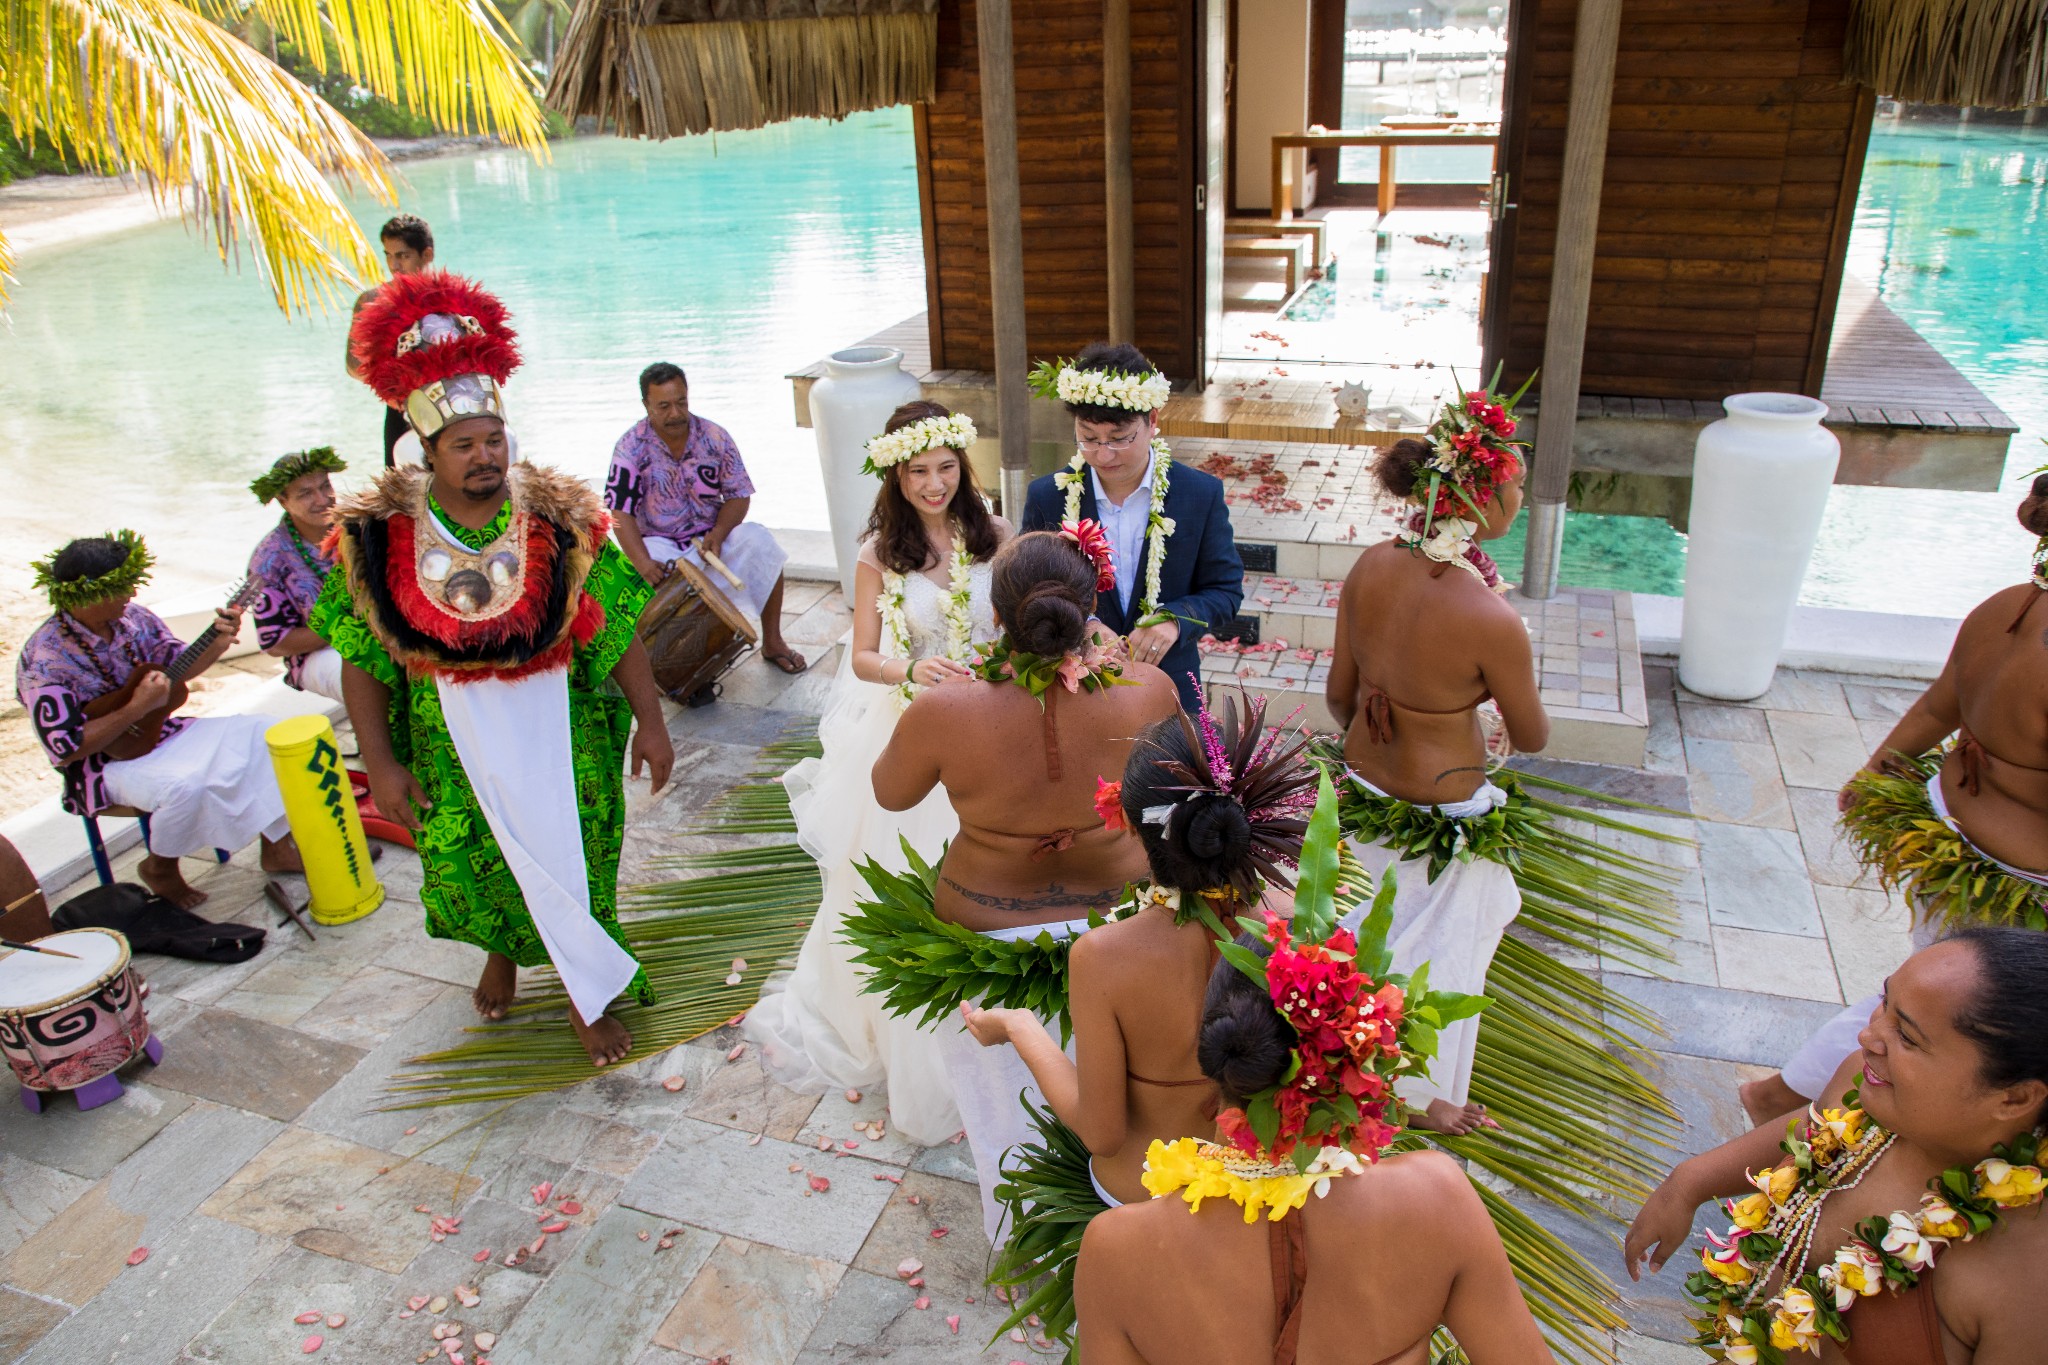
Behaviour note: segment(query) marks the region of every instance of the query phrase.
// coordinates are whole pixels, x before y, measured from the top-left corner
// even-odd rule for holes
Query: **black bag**
[[[247,961],[261,950],[267,930],[235,922],[212,923],[135,884],[119,883],[94,888],[63,903],[51,916],[57,929],[104,928],[122,933],[128,940],[132,952],[160,954],[211,963],[232,964]]]

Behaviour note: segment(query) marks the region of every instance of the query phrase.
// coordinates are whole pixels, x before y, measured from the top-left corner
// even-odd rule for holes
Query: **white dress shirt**
[[[1098,474],[1091,466],[1089,473],[1097,507],[1097,518],[1109,539],[1119,601],[1127,615],[1130,610],[1134,593],[1143,576],[1142,558],[1150,510],[1151,484],[1156,472],[1155,463],[1160,456],[1153,452],[1136,488],[1119,508],[1108,499]]]

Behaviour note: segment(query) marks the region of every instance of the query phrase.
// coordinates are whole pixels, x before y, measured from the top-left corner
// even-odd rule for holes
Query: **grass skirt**
[[[1977,850],[1935,812],[1926,786],[1939,770],[1945,755],[1939,748],[1912,760],[1899,760],[1900,773],[1859,773],[1847,784],[1856,801],[1840,822],[1861,863],[1876,871],[1884,888],[1901,890],[1913,905],[1915,914],[1947,925],[1975,922],[2048,930],[2048,890],[2019,879]]]

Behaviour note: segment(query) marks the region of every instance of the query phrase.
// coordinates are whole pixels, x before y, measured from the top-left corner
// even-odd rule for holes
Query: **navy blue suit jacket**
[[[1221,481],[1184,463],[1176,463],[1171,473],[1164,514],[1175,522],[1161,575],[1161,609],[1179,617],[1180,637],[1159,663],[1178,688],[1184,710],[1194,710],[1198,702],[1199,656],[1196,643],[1200,636],[1231,621],[1242,603],[1244,571],[1234,540]],[[1022,530],[1058,530],[1066,497],[1049,474],[1031,482]],[[1095,615],[1119,635],[1129,635],[1140,612],[1143,566],[1150,551],[1149,532],[1135,571],[1139,576],[1127,612],[1114,589],[1099,594]],[[1093,477],[1083,484],[1080,512],[1084,519],[1097,519]]]

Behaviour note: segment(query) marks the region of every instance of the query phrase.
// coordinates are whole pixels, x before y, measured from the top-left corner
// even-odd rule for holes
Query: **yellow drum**
[[[375,874],[354,793],[332,727],[323,715],[292,716],[268,729],[266,736],[292,831],[305,866],[312,918],[323,926],[343,924],[366,916],[380,906],[385,894]]]

